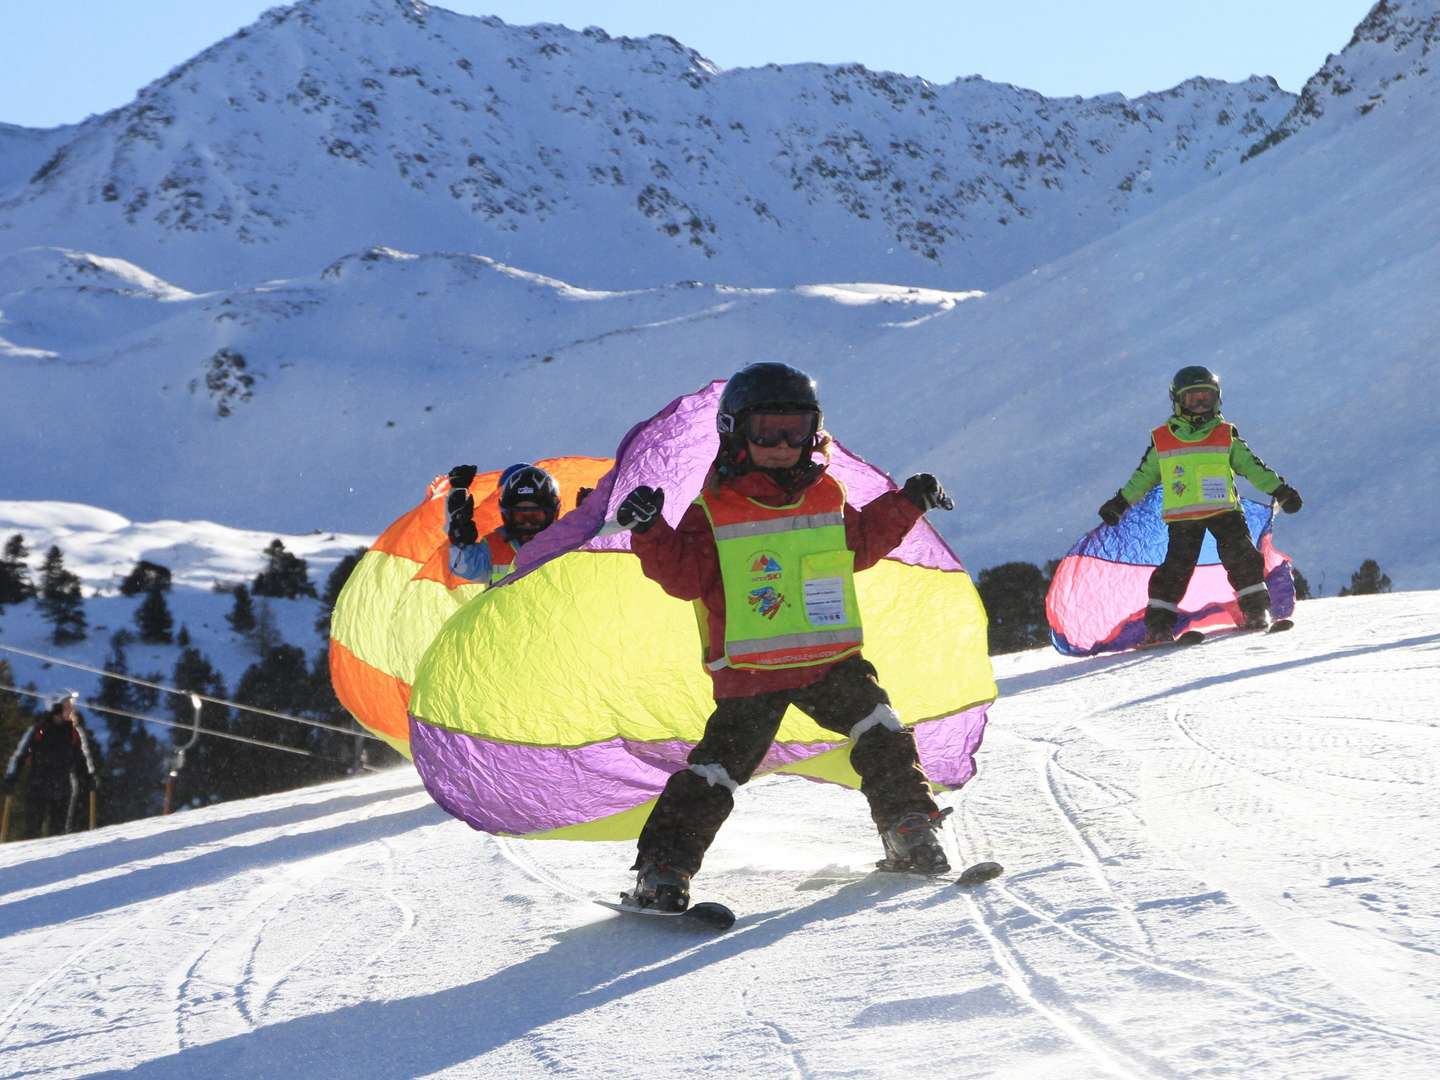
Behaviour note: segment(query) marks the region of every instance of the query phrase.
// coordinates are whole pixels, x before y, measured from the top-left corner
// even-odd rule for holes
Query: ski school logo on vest
[[[748,593],[748,602],[761,616],[772,619],[779,613],[785,601],[784,595],[776,586],[782,578],[783,573],[781,565],[773,553],[761,551],[754,554],[749,560],[750,586]]]
[[[1175,478],[1170,486],[1177,497],[1182,496],[1186,490],[1186,486],[1183,480],[1185,470],[1183,464],[1176,464],[1171,472]]]

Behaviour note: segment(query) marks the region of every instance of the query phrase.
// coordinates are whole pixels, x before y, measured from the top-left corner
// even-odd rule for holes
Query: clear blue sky
[[[855,0],[710,0],[450,0],[436,5],[467,14],[493,14],[515,25],[554,21],[578,30],[594,24],[615,35],[669,34],[725,68],[809,61],[854,62],[944,83],[971,73],[1057,96],[1118,91],[1130,96],[1168,88],[1195,74],[1238,81],[1252,74],[1272,75],[1288,90],[1296,91],[1330,53],[1342,49],[1372,0],[902,0],[859,2]],[[0,0],[0,121],[30,126],[71,123],[129,102],[139,88],[276,5],[263,0]]]

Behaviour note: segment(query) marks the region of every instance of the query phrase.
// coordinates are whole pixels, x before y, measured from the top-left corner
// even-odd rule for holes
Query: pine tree
[[[1306,600],[1310,599],[1312,594],[1308,580],[1299,569],[1292,564],[1292,571],[1295,593],[1295,597],[1297,601]]]
[[[255,623],[248,637],[252,650],[259,659],[263,660],[275,649],[285,644],[282,633],[278,625],[273,609],[268,601],[262,601],[255,619]]]
[[[994,655],[1026,649],[1049,643],[1049,629],[1045,611],[1045,600],[1049,582],[1039,567],[1027,562],[1010,562],[982,571],[976,584],[989,618],[989,653]]]
[[[80,579],[64,567],[63,554],[58,546],[52,546],[47,553],[41,574],[40,607],[45,619],[52,624],[52,643],[60,645],[86,640],[87,622],[84,610]]]
[[[123,678],[107,678],[103,678],[96,698],[96,704],[103,707],[128,712],[136,711],[137,706],[131,684]],[[117,676],[129,676],[129,671],[126,650],[135,638],[128,630],[122,629],[111,635],[110,642],[110,652],[104,663],[104,670]]]
[[[34,722],[34,717],[24,703],[26,699],[12,691],[0,689],[0,753],[6,761],[27,728]],[[0,687],[16,686],[13,669],[7,660],[0,659]]]
[[[229,708],[206,700],[202,705],[199,722],[201,734],[186,752],[184,763],[176,778],[172,807],[209,805],[223,797],[224,783],[222,776],[229,767],[233,748],[240,744],[215,737],[214,732],[231,732],[233,727]],[[171,686],[210,698],[228,698],[225,682],[206,656],[193,646],[182,649],[172,675]],[[189,742],[194,716],[193,707],[188,695],[169,695],[170,716],[178,726],[173,731],[172,745]]]
[[[323,639],[330,637],[330,625],[334,608],[346,583],[367,550],[363,547],[356,549],[342,558],[327,578],[325,590],[321,600],[321,610],[315,622],[316,631]]]
[[[245,797],[285,790],[324,779],[331,779],[344,772],[333,764],[317,762],[310,758],[236,743],[229,752],[229,766],[221,780],[223,798]],[[290,714],[305,713],[311,703],[311,675],[303,650],[283,643],[245,671],[235,690],[235,701],[272,711]],[[240,733],[298,749],[311,750],[310,728],[263,714],[241,710],[237,711],[235,726]]]
[[[1376,559],[1366,559],[1352,576],[1350,586],[1341,588],[1339,596],[1370,595],[1390,592],[1392,587],[1391,578],[1382,573]]]
[[[266,566],[254,580],[252,588],[253,595],[289,599],[301,596],[315,597],[316,593],[308,575],[307,562],[289,552],[280,539],[275,538],[265,551]]]
[[[7,761],[20,740],[36,718],[28,703],[33,699],[0,688],[0,761]],[[25,839],[28,816],[25,798],[26,788],[21,784],[10,796],[11,822],[7,840]],[[16,686],[14,671],[7,660],[0,659],[0,686]]]
[[[161,810],[165,761],[165,755],[156,736],[147,729],[147,725],[125,716],[107,715],[105,721],[107,732],[105,756],[100,770],[106,822],[117,823],[155,815]]]
[[[172,575],[170,570],[162,565],[140,559],[119,586],[121,594],[129,598],[156,590],[170,591],[172,583]]]
[[[136,611],[135,621],[140,633],[140,640],[149,644],[169,644],[173,642],[172,632],[174,621],[165,599],[164,590],[157,586],[148,592],[145,600]]]
[[[256,617],[249,589],[243,585],[237,585],[233,591],[234,601],[231,612],[225,617],[234,632],[244,635],[248,635],[254,630],[256,623]]]
[[[31,581],[27,558],[29,553],[21,534],[13,534],[5,544],[3,557],[0,557],[0,606],[20,603],[35,596],[35,589]]]

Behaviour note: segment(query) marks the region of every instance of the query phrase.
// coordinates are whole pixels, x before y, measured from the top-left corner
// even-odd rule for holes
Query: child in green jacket
[[[1246,629],[1265,629],[1269,623],[1270,599],[1264,577],[1263,559],[1251,540],[1235,487],[1235,473],[1242,475],[1263,493],[1271,495],[1285,513],[1296,513],[1303,506],[1299,493],[1251,451],[1235,427],[1220,414],[1221,393],[1219,376],[1203,366],[1188,366],[1177,372],[1169,388],[1174,414],[1151,433],[1151,443],[1129,481],[1098,510],[1106,524],[1117,525],[1125,511],[1158,484],[1163,485],[1162,516],[1170,531],[1167,556],[1150,577],[1142,647],[1172,642],[1180,602],[1190,582],[1207,530],[1215,537],[1220,560],[1235,591]]]

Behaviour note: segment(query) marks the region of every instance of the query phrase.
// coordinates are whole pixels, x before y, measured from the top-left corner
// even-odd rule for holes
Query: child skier
[[[1176,373],[1169,388],[1174,415],[1151,432],[1151,443],[1130,480],[1098,510],[1105,524],[1117,525],[1125,511],[1157,484],[1163,484],[1162,516],[1169,529],[1167,556],[1150,577],[1142,647],[1171,643],[1181,601],[1194,570],[1207,530],[1215,537],[1220,559],[1238,599],[1245,629],[1262,630],[1269,624],[1270,597],[1265,583],[1263,558],[1252,543],[1234,484],[1237,471],[1262,492],[1272,496],[1286,514],[1301,510],[1301,496],[1252,452],[1235,427],[1220,414],[1221,395],[1219,375],[1202,366],[1186,366]]]
[[[534,465],[523,463],[509,466],[501,475],[499,503],[502,525],[480,539],[474,520],[474,500],[468,489],[477,471],[474,465],[455,466],[449,473],[452,489],[447,498],[447,535],[450,542],[449,566],[452,573],[469,580],[497,583],[514,571],[516,551],[555,521],[560,505],[560,490],[557,482],[546,470]]]
[[[815,384],[807,374],[779,363],[758,363],[735,374],[724,389],[717,417],[721,446],[702,491],[674,530],[661,518],[664,490],[640,486],[618,507],[617,522],[633,531],[632,547],[645,573],[671,595],[704,606],[702,636],[716,703],[701,739],[688,756],[689,767],[672,774],[639,837],[633,903],[679,911],[689,904],[689,881],[733,806],[735,791],[751,777],[766,755],[788,706],[795,705],[826,729],[850,737],[850,758],[885,846],[885,868],[943,874],[950,866],[935,831],[943,819],[919,763],[914,739],[891,706],[874,667],[861,657],[861,626],[852,573],[870,567],[896,547],[926,510],[951,504],[933,475],[919,474],[858,510],[848,504],[843,486],[827,473],[828,446]]]

